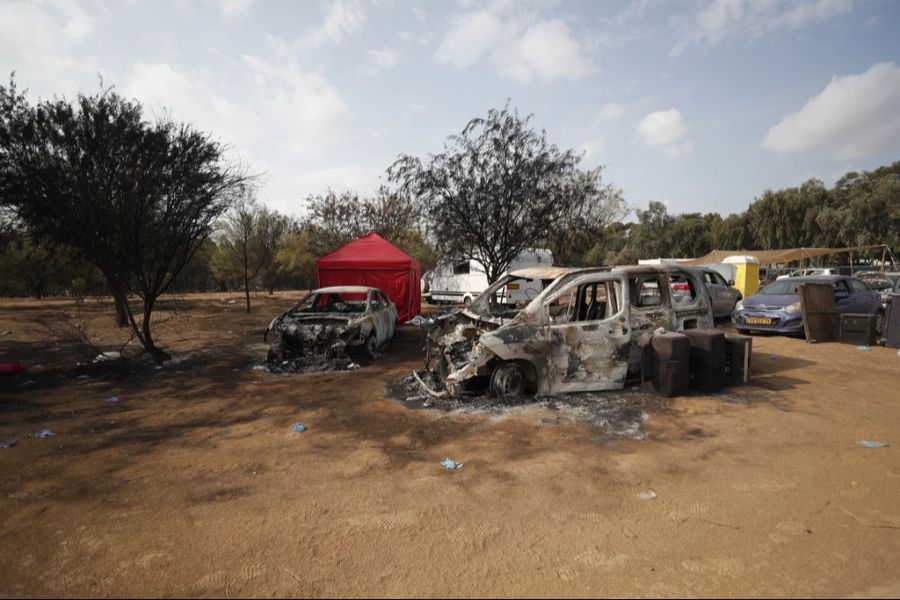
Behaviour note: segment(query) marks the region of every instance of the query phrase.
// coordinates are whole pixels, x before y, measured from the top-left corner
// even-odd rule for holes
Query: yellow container
[[[759,287],[759,261],[756,257],[750,256],[732,256],[724,259],[722,263],[731,264],[735,267],[734,287],[740,291],[744,298],[756,293]]]

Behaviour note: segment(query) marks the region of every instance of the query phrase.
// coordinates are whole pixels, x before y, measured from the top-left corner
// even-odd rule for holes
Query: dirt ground
[[[160,328],[160,340],[177,359],[166,368],[77,366],[78,355],[42,332],[32,319],[76,309],[70,300],[0,300],[0,360],[28,363],[30,372],[0,379],[0,443],[15,438],[19,444],[0,451],[0,596],[722,596],[726,597],[900,595],[900,356],[894,351],[757,335],[753,341],[752,383],[724,394],[651,402],[638,393],[609,394],[608,403],[641,404],[634,427],[622,433],[603,420],[604,394],[572,403],[545,402],[507,410],[441,411],[391,399],[388,388],[421,364],[421,331],[406,326],[377,361],[356,371],[283,377],[252,369],[265,354],[261,330],[299,294],[257,297],[252,315],[214,295],[180,297]],[[91,301],[78,310],[108,344],[116,336],[107,307]],[[439,462],[447,456],[465,464],[458,470],[445,470]],[[888,448],[862,448],[857,440],[888,441]],[[43,439],[32,435],[45,426],[57,434]],[[296,421],[307,425],[304,433],[290,431]]]

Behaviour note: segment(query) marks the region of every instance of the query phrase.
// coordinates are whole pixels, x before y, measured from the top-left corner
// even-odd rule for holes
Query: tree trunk
[[[115,322],[118,327],[124,327],[128,325],[127,300],[127,294],[117,285],[111,285],[111,290],[115,305]]]
[[[146,350],[149,352],[153,360],[157,365],[171,359],[171,355],[156,346],[152,336],[150,324],[153,307],[155,299],[144,299],[143,320],[141,325],[142,333],[142,341]]]
[[[246,303],[246,312],[249,313],[251,312],[250,297],[249,283],[249,279],[245,271],[244,282],[245,293]]]

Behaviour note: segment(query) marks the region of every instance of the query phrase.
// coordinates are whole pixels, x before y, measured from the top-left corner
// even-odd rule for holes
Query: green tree
[[[164,119],[151,123],[144,120],[142,106],[108,90],[89,96],[80,93],[74,103],[59,98],[32,106],[11,80],[9,87],[0,86],[0,202],[11,208],[37,239],[69,247],[101,271],[135,336],[157,363],[170,358],[154,341],[151,323],[155,302],[172,284],[211,232],[214,222],[224,213],[249,181],[245,172],[224,162],[224,147],[189,126]],[[127,299],[130,290],[142,299],[142,309],[137,315]]]

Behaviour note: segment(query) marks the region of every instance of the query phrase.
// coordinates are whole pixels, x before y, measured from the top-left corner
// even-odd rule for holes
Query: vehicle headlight
[[[740,300],[735,304],[734,310],[737,311],[742,310],[743,308],[743,302],[744,301]]]
[[[786,312],[793,313],[797,313],[801,312],[801,304],[798,300],[798,302],[792,304],[786,307],[785,307],[784,311]]]

